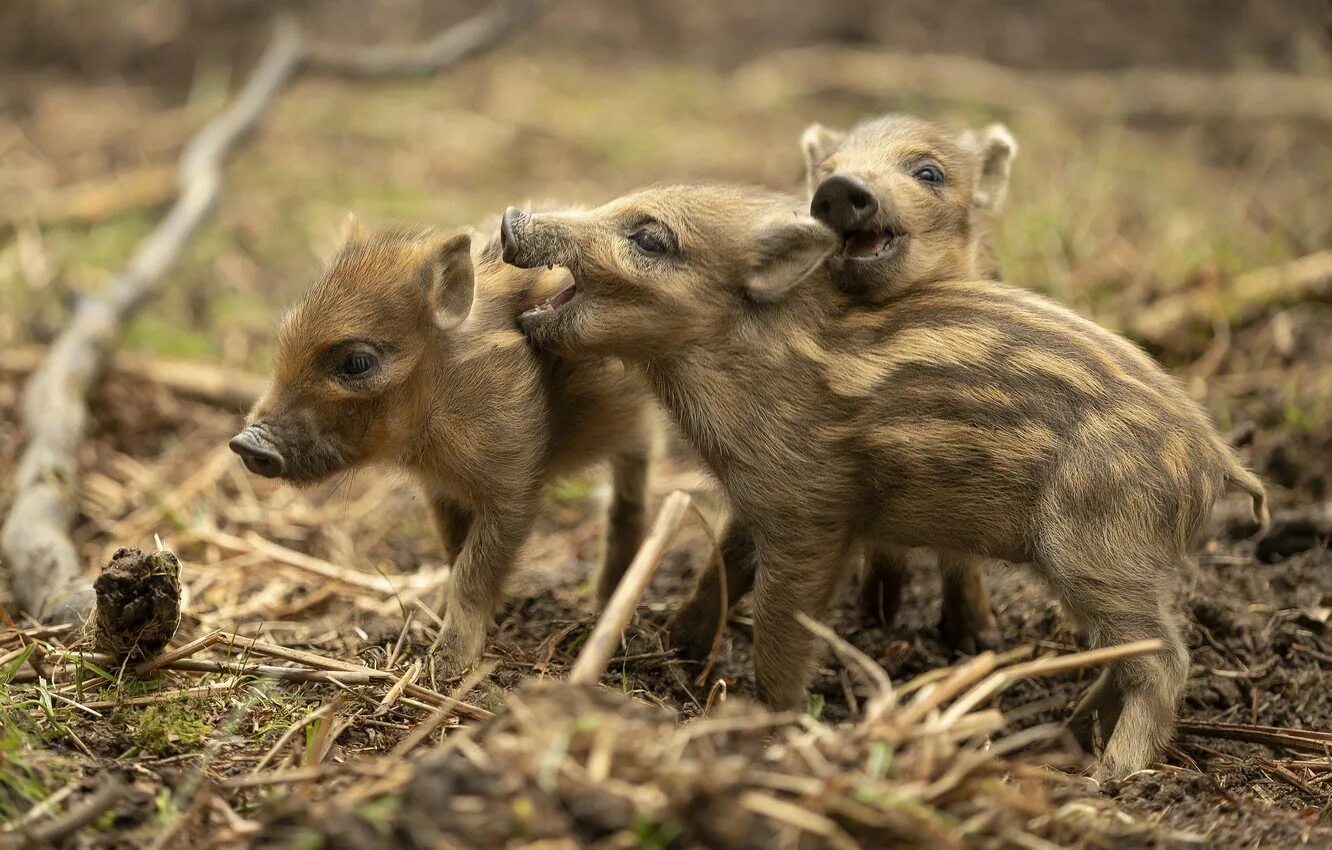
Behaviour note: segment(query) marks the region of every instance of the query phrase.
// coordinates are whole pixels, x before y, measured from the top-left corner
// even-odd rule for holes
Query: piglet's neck
[[[656,359],[644,363],[642,367],[658,399],[716,474],[723,477],[737,465],[748,466],[753,459],[753,440],[765,432],[756,407],[746,403],[746,387],[752,377],[734,369],[727,369],[721,356],[712,351],[692,351],[687,355]]]

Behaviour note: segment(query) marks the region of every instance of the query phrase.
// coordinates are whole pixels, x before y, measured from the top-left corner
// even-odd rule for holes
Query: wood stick
[[[379,672],[365,665],[352,663],[306,651],[282,646],[243,636],[227,634],[221,638],[225,644],[245,647],[256,653],[267,656],[281,658],[318,669],[335,670],[347,672]]]
[[[540,13],[542,4],[536,0],[514,0],[494,5],[442,32],[430,40],[418,44],[362,48],[351,52],[339,45],[316,46],[312,52],[310,66],[316,73],[356,77],[395,76],[423,76],[435,74],[475,55],[530,23]]]
[[[128,697],[84,703],[81,707],[95,710],[116,708],[126,706],[150,705],[194,697],[204,697],[232,692],[235,688],[235,684],[231,683],[208,684],[134,697]],[[190,662],[180,661],[175,664],[185,664]]]
[[[451,27],[424,45],[357,50],[338,47],[310,47],[292,22],[282,22],[238,97],[186,145],[179,162],[180,192],[166,216],[136,249],[124,271],[112,280],[104,293],[83,297],[45,359],[27,381],[21,420],[29,440],[16,465],[11,507],[0,532],[0,559],[7,563],[14,595],[21,609],[42,620],[77,623],[92,606],[93,591],[69,532],[78,513],[79,451],[88,429],[88,399],[125,325],[145,302],[157,294],[166,275],[216,207],[223,182],[223,164],[257,126],[282,91],[302,69],[362,75],[418,74],[439,72],[490,47],[535,18],[542,5],[534,0],[507,0]]]
[[[802,625],[828,644],[845,661],[850,660],[859,667],[876,692],[867,706],[865,716],[866,722],[873,722],[884,712],[890,709],[896,702],[890,678],[884,669],[864,653],[836,634],[833,629],[800,612],[796,617]]]
[[[455,713],[451,708],[441,707],[410,731],[391,751],[390,758],[403,758],[424,741]],[[490,675],[499,664],[493,661],[477,667],[463,679],[450,696],[455,700],[459,700]]]
[[[577,684],[588,684],[598,681],[618,647],[621,637],[670,542],[684,520],[690,504],[689,494],[677,490],[667,497],[659,512],[649,533],[612,595],[586,644],[580,653],[569,676],[569,682]]]
[[[1255,725],[1218,723],[1202,721],[1177,722],[1176,733],[1201,737],[1233,740],[1316,753],[1332,753],[1332,732],[1291,729]]]
[[[1121,658],[1159,652],[1165,649],[1164,641],[1157,639],[1147,639],[1119,645],[1026,662],[997,671],[960,697],[940,718],[940,725],[946,727],[974,709],[991,696],[1020,679],[1055,674],[1107,663]]]
[[[320,577],[337,581],[381,594],[395,594],[400,590],[393,582],[379,575],[372,575],[334,564],[326,560],[293,550],[268,540],[251,531],[243,538],[218,531],[211,531],[201,535],[207,540],[230,550],[240,552],[253,551],[261,553],[279,563]]]
[[[177,649],[159,655],[141,662],[133,668],[133,674],[140,677],[178,660],[186,658],[222,640],[222,634],[218,631],[214,631],[187,643]]]
[[[1257,269],[1236,276],[1226,287],[1224,297],[1219,299],[1214,292],[1184,292],[1157,299],[1146,309],[1137,310],[1128,325],[1135,337],[1159,343],[1193,327],[1210,325],[1214,320],[1224,317],[1230,324],[1244,325],[1263,315],[1268,315],[1285,306],[1302,301],[1332,299],[1332,249],[1316,252],[1276,266]]]
[[[179,395],[231,411],[240,412],[249,408],[265,389],[268,380],[259,376],[195,361],[171,360],[130,352],[117,353],[108,370],[142,381],[162,385]],[[37,369],[49,352],[46,348],[35,346],[22,346],[0,352],[0,372],[27,374]]]
[[[1176,70],[1081,71],[1077,72],[1023,70],[982,59],[962,56],[838,47],[803,47],[770,52],[735,72],[739,93],[747,102],[772,104],[834,93],[852,93],[881,103],[894,95],[947,101],[960,99],[1022,113],[1036,112],[1095,118],[1110,116],[1150,116],[1188,120],[1215,119],[1242,121],[1290,120],[1332,124],[1332,83],[1326,75],[1257,71],[1204,73]]]

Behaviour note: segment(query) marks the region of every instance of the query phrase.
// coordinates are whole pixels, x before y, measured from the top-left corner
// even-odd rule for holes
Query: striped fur
[[[882,227],[890,223],[907,233],[906,244],[890,257],[873,260],[832,260],[835,281],[845,290],[878,298],[901,290],[917,280],[1000,279],[991,230],[1006,195],[1011,163],[1018,147],[1011,133],[999,123],[957,134],[916,116],[891,114],[859,124],[848,133],[813,124],[801,138],[811,200],[824,179],[849,176],[874,195],[880,209],[871,226]],[[943,587],[940,623],[943,636],[957,649],[970,653],[999,646],[998,628],[985,586],[982,560],[955,552],[937,555]],[[882,546],[869,552],[861,586],[862,618],[889,624],[901,599],[910,552],[903,547]],[[952,349],[931,351],[930,357],[973,359],[983,350],[989,330],[977,325],[973,346],[956,329]],[[898,337],[893,356],[907,356],[913,347],[937,342],[923,329],[918,335]],[[925,162],[937,166],[945,178],[942,185],[928,186],[913,178],[912,172]],[[695,606],[716,611],[711,599],[699,598],[682,611],[683,617]]]
[[[523,265],[565,263],[578,283],[575,299],[557,310],[523,314],[522,326],[537,343],[554,350],[616,354],[644,371],[656,395],[718,477],[755,544],[755,667],[762,696],[777,707],[800,703],[813,654],[812,636],[795,621],[797,611],[823,617],[847,556],[856,546],[921,546],[1030,563],[1096,645],[1159,637],[1166,652],[1117,662],[1088,697],[1075,721],[1112,727],[1102,769],[1116,774],[1144,767],[1168,738],[1188,659],[1171,603],[1188,545],[1228,481],[1252,481],[1196,404],[1141,349],[1039,295],[994,281],[923,280],[879,304],[846,293],[809,257],[829,254],[837,239],[811,226],[792,197],[724,186],[674,186],[646,189],[589,212],[514,217],[506,233],[505,258]],[[645,227],[673,249],[648,254],[638,245]]]

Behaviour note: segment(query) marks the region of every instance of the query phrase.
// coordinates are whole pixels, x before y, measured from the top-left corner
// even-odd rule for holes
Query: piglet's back
[[[830,322],[828,349],[840,353],[827,364],[828,389],[837,396],[863,398],[854,430],[866,435],[868,454],[884,457],[898,483],[937,491],[940,500],[949,501],[949,488],[967,488],[1042,510],[1093,512],[1115,505],[1140,512],[1144,521],[1169,526],[1187,539],[1223,489],[1235,459],[1201,409],[1152,359],[1130,342],[1040,295],[995,282],[952,282],[922,286],[882,311],[854,311],[845,317],[843,334]],[[1059,506],[1042,505],[1043,497],[1058,490]]]

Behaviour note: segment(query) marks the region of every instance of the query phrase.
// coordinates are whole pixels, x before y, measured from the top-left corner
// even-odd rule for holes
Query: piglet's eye
[[[340,371],[343,377],[356,378],[366,377],[378,367],[378,359],[372,354],[362,351],[357,351],[346,354],[340,365]]]
[[[938,184],[943,182],[944,178],[942,170],[936,166],[932,165],[924,165],[917,169],[913,175],[916,179],[922,182],[932,184]]]
[[[668,251],[669,247],[665,240],[653,232],[647,229],[640,229],[630,234],[629,238],[641,252],[651,255],[659,255],[664,254]]]

